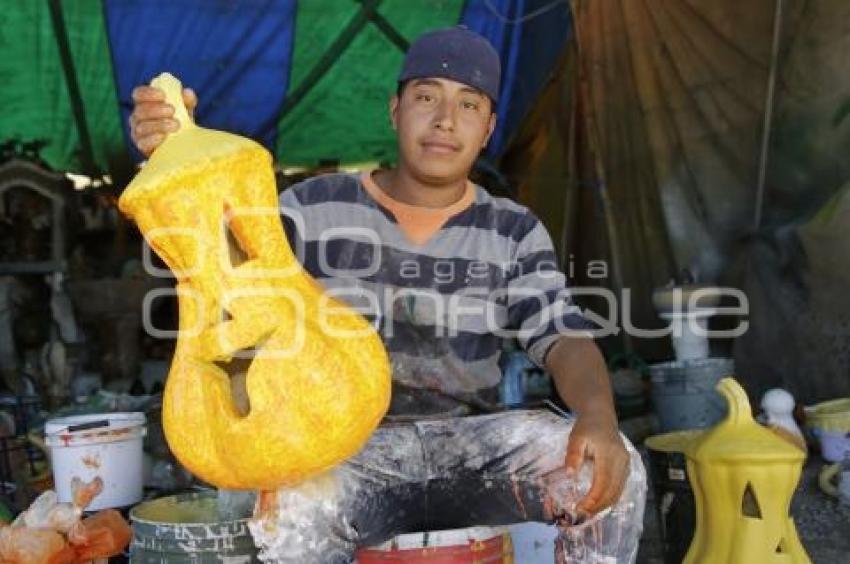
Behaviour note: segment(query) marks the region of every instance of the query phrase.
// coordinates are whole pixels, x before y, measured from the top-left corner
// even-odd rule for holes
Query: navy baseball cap
[[[443,78],[453,80],[475,88],[487,95],[494,103],[498,102],[501,69],[499,56],[487,39],[463,26],[455,26],[427,32],[418,37],[410,47],[405,57],[398,80],[399,84],[417,78]]]

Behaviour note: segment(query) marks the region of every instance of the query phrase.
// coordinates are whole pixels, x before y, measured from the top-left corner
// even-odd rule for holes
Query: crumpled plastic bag
[[[594,515],[582,515],[576,506],[592,486],[593,462],[588,460],[574,476],[563,467],[573,422],[547,412],[520,410],[481,416],[427,420],[389,425],[379,428],[361,452],[329,473],[289,488],[283,488],[259,499],[256,512],[248,524],[262,561],[307,564],[350,562],[359,547],[378,545],[406,532],[453,529],[479,525],[496,526],[527,521],[556,522],[560,531],[556,553],[562,564],[627,564],[635,562],[643,524],[647,477],[639,454],[624,437],[631,468],[621,497],[611,508]]]
[[[51,489],[43,493],[10,525],[0,528],[0,564],[59,564],[88,563],[93,560],[118,555],[129,544],[132,534],[130,527],[116,510],[105,510],[80,521],[83,510],[103,490],[103,482],[99,477],[87,483],[75,477],[72,483],[72,503],[59,503],[56,493]]]
[[[556,564],[613,564],[636,561],[639,540],[642,530],[642,521],[634,519],[633,514],[643,515],[645,500],[646,478],[639,458],[632,456],[630,462],[630,471],[619,501],[613,506],[607,508],[592,516],[587,516],[577,509],[578,503],[590,489],[593,478],[593,463],[589,461],[584,463],[577,475],[562,468],[548,474],[544,479],[550,509],[556,518],[559,534],[556,544]],[[635,542],[624,542],[632,538]]]
[[[117,510],[103,510],[79,522],[72,527],[67,536],[78,560],[83,561],[98,558],[105,558],[120,554],[129,543],[132,536],[132,529]]]
[[[69,503],[58,503],[56,494],[52,489],[41,494],[14,522],[12,528],[24,527],[34,529],[47,529],[61,533],[66,533],[74,524],[78,522],[82,513],[82,509]]]
[[[78,523],[83,511],[103,489],[103,481],[99,476],[87,483],[76,477],[71,481],[73,503],[59,503],[57,493],[52,490],[45,491],[13,522],[12,527],[24,527],[36,529],[50,529],[64,534],[68,532],[74,524]]]
[[[76,554],[67,544],[61,533],[47,529],[34,529],[22,527],[3,527],[0,531],[0,564],[71,564],[76,562]]]

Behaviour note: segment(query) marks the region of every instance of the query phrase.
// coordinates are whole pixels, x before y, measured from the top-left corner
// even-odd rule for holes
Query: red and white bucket
[[[72,502],[71,481],[76,477],[87,483],[99,476],[103,481],[103,490],[86,509],[95,510],[128,506],[140,502],[143,494],[143,439],[146,433],[145,414],[137,412],[83,415],[52,419],[47,422],[45,428],[45,443],[49,448],[56,492],[60,502]]]
[[[359,550],[356,557],[357,564],[514,564],[514,553],[510,534],[506,527],[472,527],[464,529],[407,534],[400,535],[380,545]]]

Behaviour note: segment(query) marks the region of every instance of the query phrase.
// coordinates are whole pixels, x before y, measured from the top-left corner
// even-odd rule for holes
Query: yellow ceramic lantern
[[[363,446],[384,415],[390,400],[390,365],[380,337],[362,315],[325,295],[321,286],[303,270],[290,249],[281,224],[271,158],[263,146],[238,136],[195,126],[183,105],[179,80],[166,74],[151,83],[163,89],[181,124],[179,131],[169,136],[120,197],[120,209],[134,219],[150,244],[177,276],[180,333],[163,397],[163,427],[170,447],[181,463],[205,481],[222,488],[270,490],[306,479],[352,456]]]
[[[792,496],[798,483],[805,455],[801,450],[754,421],[746,394],[733,378],[725,378],[718,385],[718,390],[727,400],[729,412],[726,419],[694,441],[686,450],[688,473],[696,499],[697,526],[694,537],[684,561],[688,564],[743,564],[806,563],[810,561],[799,539],[789,511]]]

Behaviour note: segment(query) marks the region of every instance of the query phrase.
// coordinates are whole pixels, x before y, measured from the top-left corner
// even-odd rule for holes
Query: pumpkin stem
[[[725,421],[726,423],[736,425],[753,422],[751,407],[746,393],[733,377],[726,377],[719,382],[716,388],[719,393],[723,395],[726,400],[728,407],[728,414]]]
[[[183,100],[182,90],[182,83],[175,77],[169,73],[165,72],[160,74],[151,81],[150,86],[160,89],[165,93],[166,98],[166,102],[175,108],[175,112],[173,118],[179,122],[180,126],[178,131],[188,129],[195,126],[191,116],[189,114]]]

